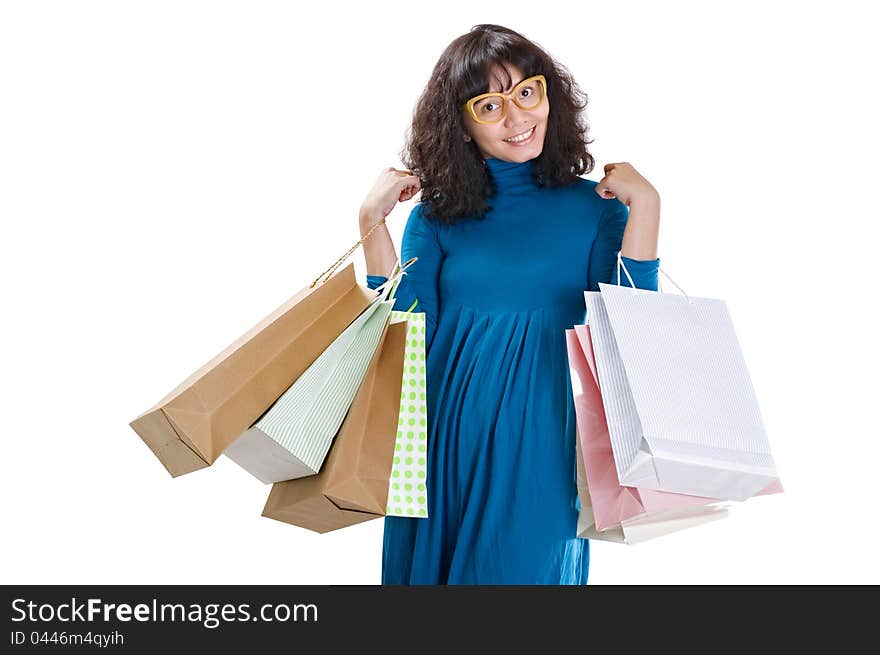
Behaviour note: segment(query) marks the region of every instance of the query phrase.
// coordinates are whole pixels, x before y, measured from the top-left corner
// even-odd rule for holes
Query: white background
[[[2,521],[0,579],[4,583],[211,583],[378,584],[381,570],[382,520],[321,535],[259,516],[269,489],[223,458],[212,467],[173,480],[127,423],[327,267],[358,239],[357,208],[384,166],[403,167],[398,157],[414,105],[445,45],[477,23],[499,23],[522,32],[567,66],[590,99],[587,111],[598,182],[605,163],[629,161],[659,190],[662,200],[660,264],[689,294],[726,298],[752,375],[786,493],[737,504],[728,519],[632,547],[591,541],[590,583],[880,583],[877,559],[878,384],[876,326],[878,108],[875,33],[861,2],[504,2],[480,12],[473,1],[434,3],[152,2],[4,2],[0,8],[0,217],[2,221]],[[388,222],[397,248],[412,200],[393,211]],[[352,258],[361,282],[366,270],[360,249]]]

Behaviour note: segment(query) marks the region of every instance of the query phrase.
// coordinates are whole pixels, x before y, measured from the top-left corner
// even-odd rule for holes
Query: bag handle
[[[394,278],[398,278],[398,281],[391,290],[389,295],[389,299],[394,299],[396,292],[399,287],[399,282],[402,281],[402,277],[398,277],[398,273],[403,271],[405,275],[405,271],[410,265],[418,260],[418,257],[413,257],[404,264],[403,267],[400,267],[400,261],[396,262],[394,270],[391,277]],[[413,303],[404,313],[412,313],[418,303],[418,299],[416,298]],[[384,284],[377,288],[382,288]]]
[[[338,267],[371,235],[373,231],[381,225],[385,223],[385,218],[382,218],[356,243],[328,269],[317,278],[308,288],[313,288],[319,281],[324,282],[331,277]]]
[[[620,272],[622,267],[633,289],[637,287],[635,284],[622,260],[621,250],[617,252],[617,285],[620,286]],[[690,297],[662,268],[658,266],[660,272],[668,278],[670,282],[678,288],[687,299],[690,304],[692,302]],[[658,277],[658,284],[660,293],[663,293],[662,284]]]
[[[381,300],[388,300],[393,299],[402,276],[406,274],[406,269],[418,260],[418,257],[413,257],[401,266],[399,260],[396,262],[392,271],[387,277],[386,281],[377,287],[375,291],[380,292]],[[372,233],[376,229],[385,222],[385,218],[381,218],[371,229],[328,269],[317,278],[308,288],[313,288],[319,281],[326,282],[338,268]],[[411,313],[418,303],[417,298],[406,312]]]
[[[395,264],[394,269],[386,281],[374,289],[379,293],[381,290],[383,296],[387,294],[387,299],[393,299],[399,282],[406,273],[407,269],[418,260],[418,257],[413,257],[400,267],[399,259]]]

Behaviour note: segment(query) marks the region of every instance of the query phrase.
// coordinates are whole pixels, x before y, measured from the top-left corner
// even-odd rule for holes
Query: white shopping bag
[[[637,289],[632,287],[600,283],[598,292],[584,292],[603,400],[618,476],[622,485],[738,501],[746,500],[779,479],[755,394],[725,301]],[[618,284],[621,266],[629,277],[618,252]]]

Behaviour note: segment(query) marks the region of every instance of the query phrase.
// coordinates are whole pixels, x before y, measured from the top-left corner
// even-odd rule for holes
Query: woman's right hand
[[[421,188],[420,178],[409,171],[403,171],[390,167],[383,170],[362,204],[361,211],[362,221],[364,217],[373,222],[386,218],[391,212],[398,202],[406,201],[414,197]]]

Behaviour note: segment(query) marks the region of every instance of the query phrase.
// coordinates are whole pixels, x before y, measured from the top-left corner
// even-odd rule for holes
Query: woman
[[[397,289],[395,308],[426,313],[428,444],[428,518],[385,517],[382,584],[587,584],[590,542],[575,537],[578,512],[575,457],[575,420],[564,330],[585,321],[584,290],[598,290],[598,282],[614,283],[618,251],[637,288],[657,290],[659,194],[629,163],[608,164],[599,183],[578,176],[593,169],[581,116],[586,100],[564,68],[522,35],[497,25],[479,25],[451,43],[441,57],[419,101],[402,160],[409,170],[385,169],[363,203],[360,218],[370,289],[385,281],[398,259],[384,221],[397,202],[408,200],[421,190],[423,200],[412,209],[402,236],[401,261],[417,257]],[[618,283],[630,286],[624,274]]]

